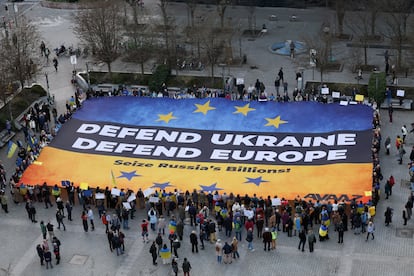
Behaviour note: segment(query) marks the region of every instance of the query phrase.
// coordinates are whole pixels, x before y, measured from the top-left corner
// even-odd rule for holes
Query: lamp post
[[[326,62],[330,62],[331,61],[331,57],[330,34],[330,28],[329,26],[325,26],[323,29],[323,33],[325,34],[325,54],[324,58],[326,59]]]
[[[89,91],[90,89],[90,78],[89,69],[89,65],[87,61],[86,63],[87,75],[88,89]]]

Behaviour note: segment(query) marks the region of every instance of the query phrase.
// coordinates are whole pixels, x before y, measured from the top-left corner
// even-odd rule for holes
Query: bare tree
[[[323,75],[327,68],[329,64],[329,58],[331,49],[332,37],[332,33],[324,31],[324,28],[328,27],[328,25],[323,25],[318,35],[314,36],[310,36],[304,37],[304,42],[308,45],[310,49],[316,50],[316,54],[313,58],[317,68],[320,72],[320,78],[322,84],[323,82]]]
[[[40,65],[38,57],[39,55],[38,51],[40,43],[40,35],[36,27],[28,21],[25,16],[20,15],[15,17],[15,25],[14,29],[11,29],[11,34],[1,41],[2,45],[1,46],[2,50],[0,56],[3,64],[13,80],[19,80],[21,87],[23,87],[26,81],[31,79],[40,69]]]
[[[188,9],[188,26],[194,27],[195,25],[195,14],[197,6],[197,0],[186,0],[186,4]]]
[[[152,57],[155,52],[155,42],[156,38],[155,38],[153,30],[149,24],[143,24],[138,26],[129,26],[127,34],[129,38],[127,46],[127,55],[128,61],[132,62],[136,62],[140,64],[141,72],[142,76],[145,73],[144,68],[145,63],[148,59]]]
[[[352,31],[356,36],[361,43],[362,46],[364,51],[364,65],[368,65],[368,49],[369,43],[371,40],[371,19],[367,16],[367,12],[355,12],[353,15],[353,20],[348,22],[347,25]]]
[[[414,2],[410,0],[395,0],[393,1],[387,1],[386,11],[390,11],[386,15],[386,21],[385,19],[386,26],[384,36],[390,39],[397,52],[397,67],[401,69],[402,63],[402,57],[403,45],[407,40],[407,25],[408,19],[412,10],[414,6]]]
[[[168,15],[167,9],[168,7],[168,0],[159,0],[158,6],[160,7],[162,16],[163,24],[164,39],[166,52],[167,59],[169,60],[170,54],[170,21],[171,21]]]
[[[220,55],[221,56],[223,49],[224,43],[223,39],[219,36],[214,28],[206,28],[208,29],[204,29],[203,35],[203,39],[202,43],[207,60],[211,67],[211,69],[212,85],[214,82],[214,68],[218,63]]]
[[[11,84],[14,80],[10,71],[9,70],[10,65],[7,61],[6,63],[4,58],[5,58],[4,54],[10,52],[10,41],[8,41],[8,38],[3,38],[0,42],[0,51],[3,62],[0,63],[0,100],[5,106],[7,102],[9,97],[12,92],[10,88],[12,87]],[[9,104],[9,116],[12,121],[13,118],[11,110],[11,109]]]
[[[248,27],[250,31],[252,36],[254,36],[256,31],[256,7],[257,1],[255,0],[249,0],[248,6],[246,6],[248,13]]]
[[[375,36],[376,34],[376,22],[378,18],[378,16],[381,10],[381,5],[378,4],[378,0],[363,0],[362,3],[362,4],[369,15],[369,19],[371,32],[371,36]]]
[[[108,72],[112,78],[112,73],[111,66],[112,62],[116,60],[119,55],[119,47],[122,40],[122,15],[121,6],[118,1],[105,1],[103,2],[94,2],[90,4],[90,9],[80,11],[74,18],[74,30],[78,37],[92,49],[96,59],[107,64]]]
[[[336,11],[338,27],[338,35],[341,36],[343,35],[343,31],[344,21],[346,11],[345,4],[345,0],[336,0]]]
[[[231,0],[216,0],[217,10],[217,12],[220,18],[220,26],[223,30],[224,26],[224,20],[225,14],[227,7],[231,4]]]

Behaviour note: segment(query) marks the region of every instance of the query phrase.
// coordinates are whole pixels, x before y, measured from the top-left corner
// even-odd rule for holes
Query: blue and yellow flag
[[[17,145],[14,142],[10,140],[8,143],[7,154],[7,158],[12,158],[14,154],[17,149]]]

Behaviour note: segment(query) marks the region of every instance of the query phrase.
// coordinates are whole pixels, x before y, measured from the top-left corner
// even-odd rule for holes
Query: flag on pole
[[[113,186],[116,187],[117,185],[116,184],[116,180],[113,172],[111,169],[111,177]]]
[[[9,140],[8,145],[7,152],[7,156],[8,158],[12,158],[14,154],[17,149],[17,146],[13,141]]]

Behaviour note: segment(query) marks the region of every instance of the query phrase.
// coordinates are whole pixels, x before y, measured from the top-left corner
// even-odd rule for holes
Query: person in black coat
[[[385,218],[385,225],[388,226],[389,226],[389,225],[392,221],[392,209],[389,207],[388,206],[384,214]]]
[[[266,247],[267,245],[267,250],[270,251],[270,247],[272,240],[272,234],[269,229],[269,228],[266,227],[264,230],[264,231],[262,235],[264,246],[264,251],[266,251]]]
[[[196,251],[197,254],[198,252],[198,240],[197,236],[196,231],[193,230],[191,234],[190,235],[190,240],[192,247],[192,252]]]
[[[152,257],[152,259],[153,265],[157,265],[157,262],[156,262],[158,254],[157,253],[157,249],[155,241],[154,241],[151,246],[149,252],[151,253]]]
[[[338,243],[343,243],[344,229],[344,227],[342,221],[338,224],[337,228],[338,234]]]
[[[39,243],[36,247],[37,253],[40,259],[40,263],[43,267],[44,263],[44,251],[41,245]]]
[[[300,250],[301,245],[302,247],[302,252],[304,252],[304,248],[306,241],[306,233],[304,229],[302,229],[299,234],[299,237],[300,241],[298,246],[298,250]]]

